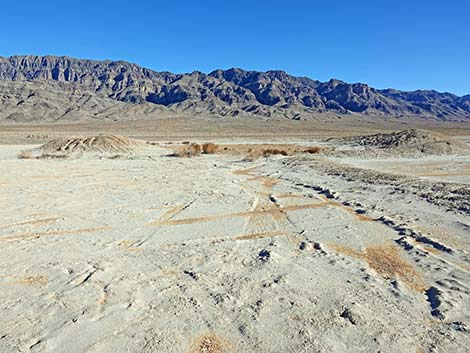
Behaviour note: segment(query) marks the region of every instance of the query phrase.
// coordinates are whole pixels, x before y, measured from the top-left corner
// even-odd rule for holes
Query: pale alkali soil
[[[216,142],[219,152],[187,158],[170,157],[174,146],[182,146],[183,134],[174,139],[139,144],[138,148],[110,153],[88,151],[65,158],[17,159],[18,152],[38,148],[50,138],[69,133],[58,128],[27,132],[37,137],[27,138],[23,130],[2,130],[9,144],[0,146],[0,204],[2,212],[0,231],[0,352],[190,352],[466,352],[470,344],[470,278],[469,155],[434,156],[429,154],[406,159],[398,155],[383,160],[331,157],[326,153],[302,153],[303,147],[346,148],[324,140],[328,133],[307,138],[274,136],[269,141],[241,136],[217,138],[186,136],[190,142]],[[290,153],[245,159],[250,143],[255,151],[267,143]],[[30,139],[38,144],[13,144]],[[77,130],[72,136],[85,135]]]

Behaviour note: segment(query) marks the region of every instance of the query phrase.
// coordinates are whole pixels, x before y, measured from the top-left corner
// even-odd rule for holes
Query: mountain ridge
[[[306,77],[297,77],[280,70],[261,72],[234,68],[226,70],[218,69],[208,73],[194,71],[190,73],[176,74],[167,71],[159,72],[124,61],[78,59],[66,56],[17,55],[9,57],[0,57],[0,121],[28,122],[37,120],[126,119],[152,118],[160,115],[183,114],[199,115],[279,117],[298,120],[321,115],[358,115],[400,118],[413,118],[442,121],[470,121],[470,95],[458,96],[451,93],[428,90],[404,91],[393,89],[376,89],[364,83],[349,83],[335,79],[323,82]]]

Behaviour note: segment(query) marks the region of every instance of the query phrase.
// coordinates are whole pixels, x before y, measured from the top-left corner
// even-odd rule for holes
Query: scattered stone
[[[184,270],[183,273],[191,277],[192,279],[197,280],[198,280],[198,277],[196,273],[192,271],[190,271]]]
[[[263,262],[267,262],[269,260],[270,256],[270,252],[268,250],[264,249],[260,251],[258,255],[258,259]]]
[[[347,308],[339,315],[343,318],[349,320],[350,323],[354,325],[358,324],[357,323],[355,319],[353,314],[350,309]]]

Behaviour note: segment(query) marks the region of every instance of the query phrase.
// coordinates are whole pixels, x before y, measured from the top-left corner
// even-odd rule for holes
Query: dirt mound
[[[402,154],[414,154],[418,153],[435,154],[445,154],[470,153],[470,146],[445,135],[424,130],[410,129],[408,130],[401,130],[390,133],[381,133],[372,135],[349,137],[336,140],[341,144],[346,144],[355,147],[362,147],[362,150],[377,150],[380,152],[396,152]]]
[[[19,157],[22,158],[65,158],[80,155],[86,152],[92,152],[100,154],[116,155],[125,154],[131,154],[144,145],[144,142],[132,139],[125,136],[111,135],[97,135],[99,136],[78,137],[60,138],[54,139],[43,145],[38,148],[28,151],[22,151]]]

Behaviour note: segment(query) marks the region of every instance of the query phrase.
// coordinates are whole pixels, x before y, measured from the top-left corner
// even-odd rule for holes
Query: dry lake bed
[[[112,155],[84,154],[70,158],[35,158],[17,158],[20,151],[34,149],[38,145],[0,145],[0,353],[27,352],[185,352],[189,353],[248,352],[467,352],[470,345],[470,156],[463,145],[455,144],[460,152],[435,150],[410,157],[399,147],[350,146],[344,141],[320,140],[296,143],[286,154],[274,151],[254,156],[232,153],[228,142],[218,153],[182,158],[172,156],[172,147],[185,148],[180,142],[144,144],[131,153]],[[322,147],[320,152],[306,153],[303,149],[313,145]],[[248,139],[237,144],[265,143]],[[283,148],[294,142],[286,139]],[[398,148],[394,153],[382,152]]]

